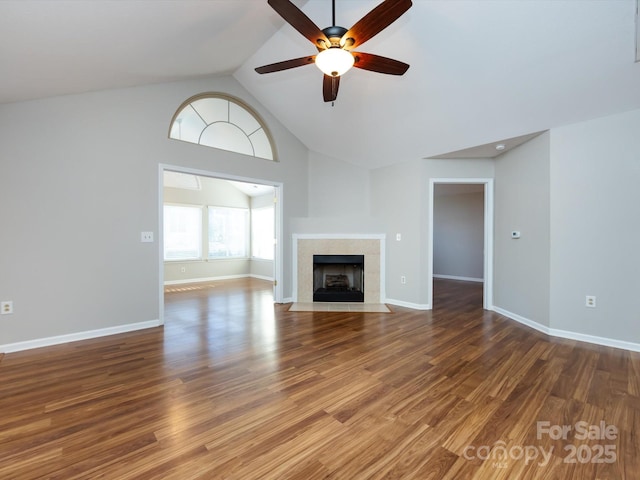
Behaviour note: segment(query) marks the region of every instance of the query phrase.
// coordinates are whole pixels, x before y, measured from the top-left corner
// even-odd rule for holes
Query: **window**
[[[202,211],[201,207],[186,206],[164,205],[164,260],[187,260],[200,259],[202,256]]]
[[[225,95],[212,93],[199,95],[191,98],[181,105],[172,120],[169,134],[170,138],[275,161],[274,148],[266,126],[257,113],[238,99]]]
[[[273,207],[264,207],[251,210],[251,248],[253,257],[264,259],[273,260],[274,256],[274,243],[275,233],[274,226],[275,220]]]
[[[249,210],[242,208],[214,207],[209,206],[208,209],[208,258],[221,258],[248,257]]]

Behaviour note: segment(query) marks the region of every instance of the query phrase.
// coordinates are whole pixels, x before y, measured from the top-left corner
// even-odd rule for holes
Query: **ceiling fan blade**
[[[348,49],[354,48],[370,39],[382,31],[396,20],[413,5],[411,0],[385,0],[367,14],[348,30],[343,36],[340,41],[340,45]]]
[[[305,57],[297,58],[279,62],[255,68],[255,71],[260,74],[270,73],[289,69],[315,63],[315,56],[307,56]]]
[[[372,54],[357,52],[352,52],[355,60],[354,67],[385,74],[398,75],[403,75],[408,70],[409,66],[408,64],[389,58]]]
[[[268,0],[268,4],[286,21],[306,38],[319,48],[326,49],[330,44],[329,40],[319,27],[311,20],[297,7],[289,0]]]
[[[323,96],[325,102],[331,102],[336,100],[339,88],[340,76],[334,76],[324,75],[323,82]]]

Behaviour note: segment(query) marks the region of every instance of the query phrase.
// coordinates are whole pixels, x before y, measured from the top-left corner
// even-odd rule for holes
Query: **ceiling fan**
[[[289,0],[268,0],[268,4],[294,28],[318,48],[318,54],[284,61],[262,66],[255,69],[256,72],[262,74],[275,72],[315,63],[324,74],[323,83],[323,96],[325,102],[333,102],[337,98],[340,76],[353,66],[362,69],[380,73],[395,75],[403,75],[410,66],[405,63],[377,55],[353,51],[357,47],[375,36],[396,20],[413,5],[411,0],[385,0],[348,29],[335,25],[335,0],[332,0],[332,26],[321,29]]]

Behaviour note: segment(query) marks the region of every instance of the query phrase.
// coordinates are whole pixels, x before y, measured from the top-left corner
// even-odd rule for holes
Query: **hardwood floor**
[[[0,478],[5,479],[326,479],[640,479],[640,354],[548,337],[482,308],[481,285],[439,280],[435,281],[435,310],[428,312],[392,307],[393,313],[287,312],[287,305],[273,306],[270,283],[252,279],[180,287],[166,294],[166,327],[5,355],[0,362]],[[586,426],[594,437],[603,421],[610,438],[580,439]],[[572,429],[561,439],[563,425]]]

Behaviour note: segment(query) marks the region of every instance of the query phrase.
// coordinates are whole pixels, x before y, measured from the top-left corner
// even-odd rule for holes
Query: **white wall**
[[[140,231],[159,232],[159,164],[169,164],[212,172],[283,183],[284,211],[284,256],[291,257],[291,233],[288,218],[305,216],[307,212],[307,149],[264,109],[232,77],[216,77],[201,80],[81,94],[0,106],[0,217],[4,221],[0,241],[0,300],[14,300],[15,314],[2,317],[0,324],[0,346],[39,339],[158,320],[160,303],[159,273],[161,266],[158,243],[140,243]],[[280,161],[273,162],[168,139],[169,124],[173,114],[183,101],[196,93],[216,91],[237,96],[256,109],[265,120],[274,136]],[[283,280],[285,297],[291,295],[291,266],[286,264]]]
[[[309,205],[309,217],[327,217],[356,216],[369,215],[369,171],[365,169],[343,161],[314,152],[309,152],[309,181],[308,185]]]
[[[484,276],[484,196],[483,192],[466,193],[457,193],[456,184],[436,184],[434,200],[433,265],[433,276],[459,277],[463,279],[483,280]]]
[[[526,143],[497,157],[495,163],[495,205],[494,240],[494,306],[545,326],[549,326],[549,298],[550,292],[549,251],[550,247],[549,162],[549,133],[544,133]],[[512,239],[510,233],[515,230],[521,232],[521,239]]]
[[[413,161],[373,170],[371,176],[372,214],[380,219],[384,229],[381,233],[386,234],[386,292],[387,300],[392,300],[396,303],[410,304],[418,308],[421,300],[421,289],[425,287],[421,282],[422,249],[424,248],[424,238],[422,224],[424,220],[425,186],[421,177],[421,161]],[[400,276],[406,276],[406,284],[401,284]],[[401,233],[401,241],[396,240],[396,233]]]
[[[556,329],[631,342],[640,343],[640,272],[640,109],[629,112],[558,128],[551,130],[551,324]],[[585,308],[585,295],[596,295],[596,309]]]
[[[371,196],[372,214],[381,220],[387,239],[387,257],[386,294],[389,302],[416,308],[429,308],[428,276],[429,268],[428,262],[430,245],[428,237],[429,213],[429,183],[432,178],[493,178],[494,170],[493,161],[489,159],[433,159],[410,161],[378,169],[371,171]],[[401,284],[400,276],[406,276],[406,284]],[[401,241],[396,241],[396,233],[401,233]]]
[[[250,197],[250,208],[260,208],[269,206],[274,207],[274,200],[275,192],[270,192],[272,193],[268,193],[258,196]]]
[[[302,234],[362,234],[381,233],[384,229],[384,224],[370,204],[370,171],[341,160],[325,156],[315,152],[309,152],[308,196],[309,208],[309,216],[291,219],[292,228],[295,233]]]

